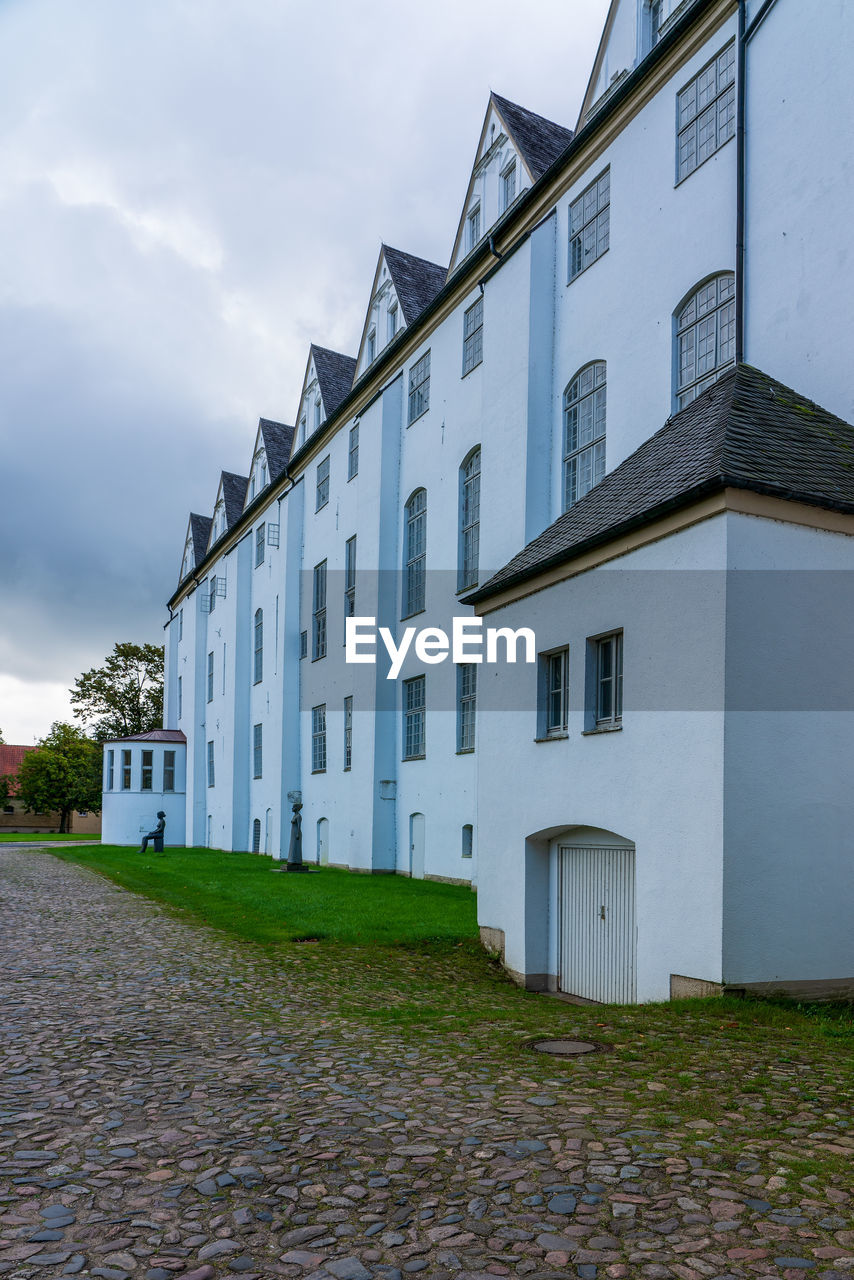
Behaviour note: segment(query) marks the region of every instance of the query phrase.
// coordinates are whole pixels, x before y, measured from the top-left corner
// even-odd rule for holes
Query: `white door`
[[[559,984],[562,991],[590,1000],[606,1003],[633,1003],[636,997],[635,852],[633,848],[561,846],[559,850]]]
[[[415,813],[410,816],[410,863],[409,868],[411,878],[424,879],[425,863],[425,816],[420,813]]]
[[[325,818],[321,818],[317,824],[317,861],[319,865],[328,865],[329,857],[329,821]]]
[[[270,855],[271,851],[272,813],[271,808],[267,808],[265,815],[264,851],[266,855]]]

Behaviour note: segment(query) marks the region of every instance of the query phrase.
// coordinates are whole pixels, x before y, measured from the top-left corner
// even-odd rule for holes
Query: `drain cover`
[[[556,1056],[574,1056],[581,1055],[596,1051],[598,1046],[594,1043],[563,1039],[545,1039],[534,1042],[530,1047],[535,1051]]]

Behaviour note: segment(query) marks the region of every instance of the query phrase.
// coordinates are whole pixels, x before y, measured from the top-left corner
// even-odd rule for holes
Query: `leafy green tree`
[[[150,644],[139,645],[129,642],[117,643],[101,668],[93,668],[79,676],[70,692],[75,717],[82,720],[97,741],[130,736],[161,727],[163,712],[163,677],[164,647]]]
[[[18,771],[18,796],[28,812],[60,812],[60,832],[67,832],[69,817],[74,810],[101,810],[101,769],[102,753],[99,745],[87,737],[83,730],[73,725],[55,722],[47,736],[41,740],[37,747],[24,756]]]
[[[14,781],[11,775],[0,775],[0,807],[7,805],[12,793],[12,785]]]

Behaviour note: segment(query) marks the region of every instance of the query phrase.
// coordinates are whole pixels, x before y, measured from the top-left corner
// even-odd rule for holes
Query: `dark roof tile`
[[[573,136],[572,130],[536,114],[492,92],[491,97],[507,126],[513,140],[518,146],[535,180],[539,178],[568,146]]]
[[[444,285],[447,275],[447,268],[383,244],[383,252],[406,324],[411,325],[435,297]]]
[[[226,522],[228,530],[238,522],[243,511],[248,483],[248,477],[238,475],[234,473],[223,471],[221,475],[221,482],[226,515]]]
[[[194,560],[193,569],[204,557],[208,544],[212,522],[212,518],[191,512],[190,523],[193,545]]]
[[[294,427],[263,418],[259,418],[259,427],[261,432],[268,463],[269,483],[273,483],[285,470],[289,459],[294,432]]]
[[[356,359],[312,344],[311,351],[313,357],[326,418],[330,418],[349,393],[352,387],[356,369]]]

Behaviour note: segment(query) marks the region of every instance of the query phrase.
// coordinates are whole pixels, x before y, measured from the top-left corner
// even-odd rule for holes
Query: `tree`
[[[17,778],[19,798],[28,812],[58,811],[60,815],[60,832],[67,832],[69,816],[75,810],[101,810],[101,748],[76,726],[55,721],[50,731],[34,750],[27,752],[20,764]]]
[[[162,727],[164,647],[150,644],[138,645],[126,642],[117,643],[102,667],[90,669],[79,676],[70,692],[75,717],[81,719],[90,729],[94,739],[101,742],[107,739],[125,737]]]
[[[3,735],[2,730],[0,730],[0,745],[5,745],[5,739]]]
[[[9,802],[10,797],[13,789],[14,778],[10,775],[0,775],[0,806],[6,806]]]

